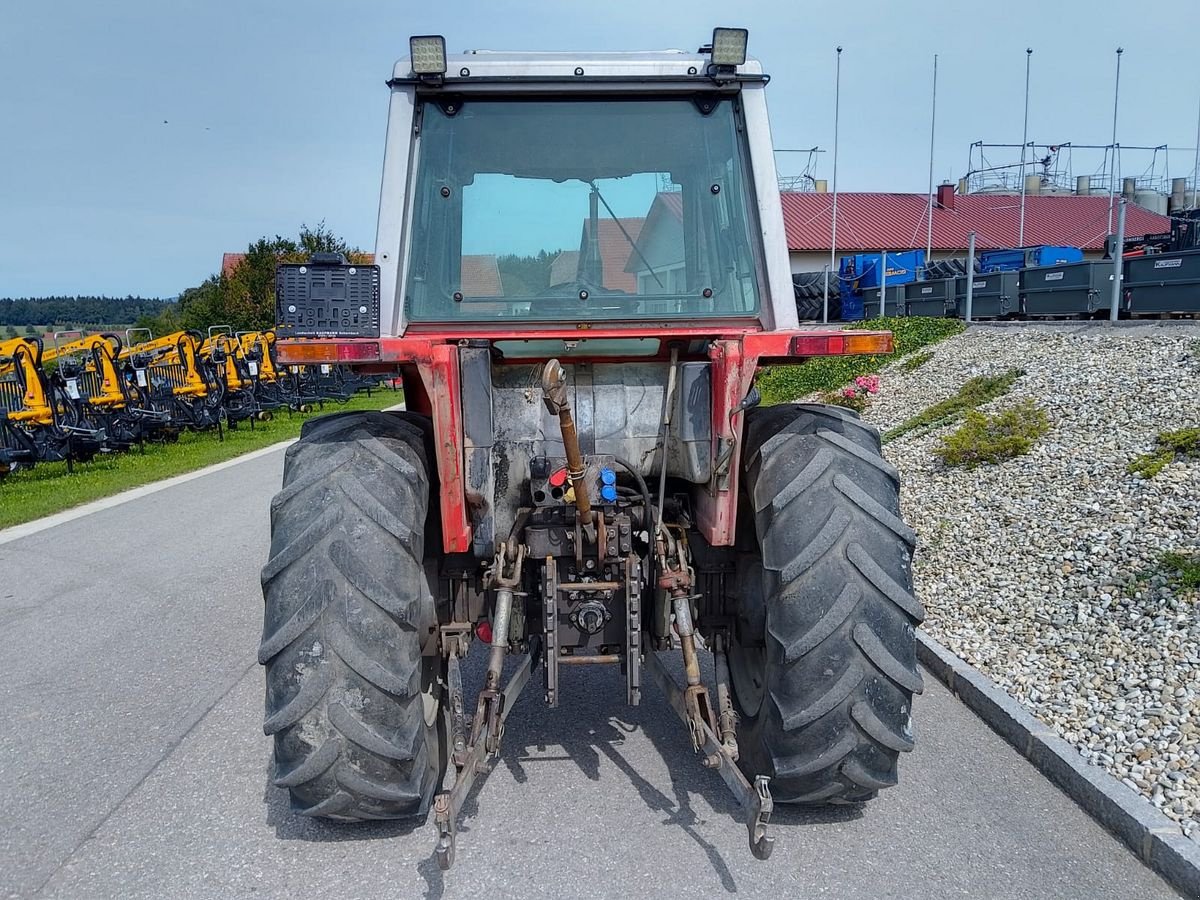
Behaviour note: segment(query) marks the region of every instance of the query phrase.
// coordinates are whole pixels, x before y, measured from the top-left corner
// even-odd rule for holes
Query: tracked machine
[[[921,688],[913,635],[923,613],[910,584],[914,534],[900,517],[897,471],[881,457],[879,435],[850,411],[811,403],[761,407],[754,381],[760,367],[798,365],[818,356],[890,353],[890,333],[798,327],[760,65],[746,58],[746,31],[719,28],[701,51],[588,55],[476,53],[447,57],[441,37],[415,37],[394,72],[374,267],[321,256],[277,271],[277,360],[287,366],[350,365],[362,374],[402,377],[406,412],[340,412],[310,421],[286,458],[283,487],[272,504],[271,551],[262,573],[265,613],[259,660],[266,666],[266,733],[274,738],[274,780],[301,814],[351,821],[432,815],[440,866],[452,864],[462,803],[503,747],[505,720],[537,671],[545,704],[555,707],[589,666],[619,670],[620,701],[637,706],[654,680],[684,724],[679,733],[728,786],[740,805],[753,855],[770,855],[768,823],[774,804],[858,803],[896,782],[899,755],[912,748],[911,701]],[[487,662],[481,690],[473,702],[464,689],[463,659],[473,651]]]

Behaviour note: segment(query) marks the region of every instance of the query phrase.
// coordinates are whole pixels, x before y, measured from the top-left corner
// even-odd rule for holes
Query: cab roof
[[[616,52],[524,52],[477,50],[447,55],[447,80],[480,76],[499,77],[562,77],[565,81],[578,76],[577,69],[582,69],[585,76],[606,77],[678,76],[702,78],[711,58],[705,53],[669,49],[653,51]],[[406,80],[413,76],[410,59],[405,57],[398,60],[393,69],[393,79]],[[762,74],[762,67],[758,60],[748,57],[745,63],[736,68],[739,75],[757,76]],[[469,77],[461,74],[464,69],[470,72]]]

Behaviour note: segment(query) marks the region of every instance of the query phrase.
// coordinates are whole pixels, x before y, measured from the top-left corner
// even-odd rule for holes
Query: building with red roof
[[[838,193],[837,255],[923,248],[927,247],[928,196],[924,194],[842,192]],[[1020,230],[1020,196],[1010,194],[984,193],[958,195],[951,184],[939,188],[933,211],[932,260],[966,255],[969,232],[975,231],[977,250],[1017,247]],[[1027,195],[1026,200],[1024,246],[1053,245],[1081,247],[1087,257],[1102,257],[1108,231],[1109,199],[1103,195]],[[792,272],[819,271],[829,263],[833,195],[828,193],[782,193],[781,198]],[[1127,207],[1126,235],[1131,236],[1169,232],[1170,219],[1130,202]]]

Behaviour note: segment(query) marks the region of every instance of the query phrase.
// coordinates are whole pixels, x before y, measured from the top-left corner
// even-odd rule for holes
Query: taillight
[[[891,353],[893,349],[893,340],[891,332],[848,332],[800,334],[792,338],[787,355],[800,357],[840,355],[870,355]]]
[[[845,336],[845,346],[843,352],[847,354],[864,355],[888,354],[893,352],[893,335],[889,332],[867,332],[861,333],[847,332]]]
[[[380,351],[378,342],[372,341],[337,342],[315,341],[280,341],[277,345],[278,358],[282,363],[296,365],[380,361]]]

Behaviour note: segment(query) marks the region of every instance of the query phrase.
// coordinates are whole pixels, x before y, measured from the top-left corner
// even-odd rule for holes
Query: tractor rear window
[[[758,310],[761,257],[752,193],[734,99],[539,100],[530,101],[448,98],[423,104],[405,302],[409,321],[479,321],[503,319],[574,321],[752,316]]]

